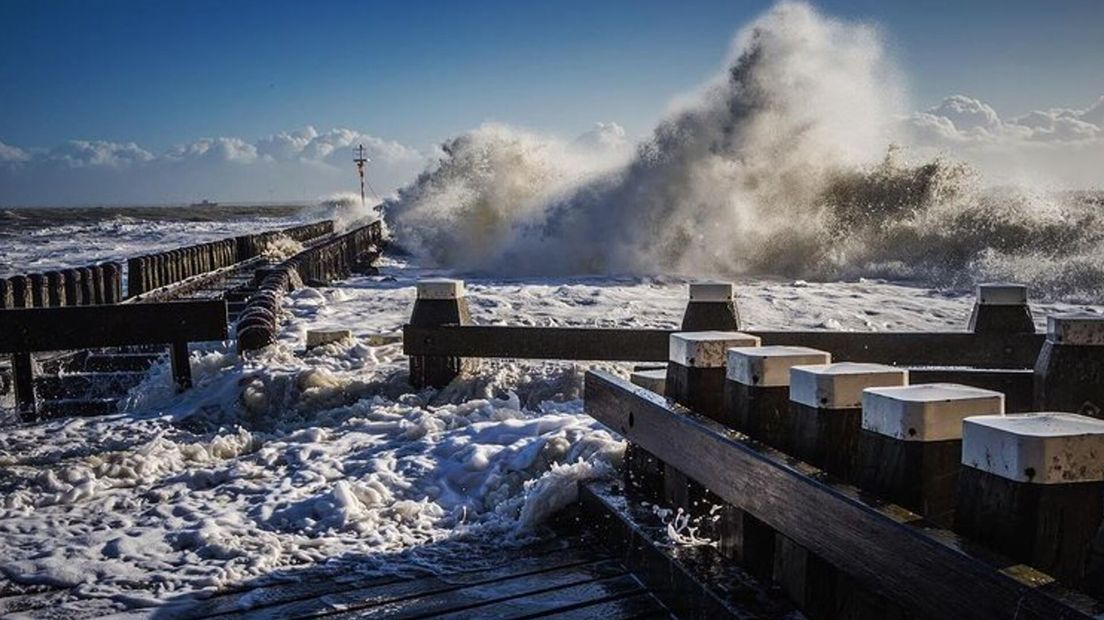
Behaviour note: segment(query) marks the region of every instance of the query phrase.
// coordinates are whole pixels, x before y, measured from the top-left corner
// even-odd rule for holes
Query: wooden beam
[[[404,352],[408,355],[450,356],[480,358],[559,359],[569,360],[666,362],[668,358],[668,336],[676,330],[647,329],[495,326],[459,326],[417,327],[407,324],[404,328]],[[831,352],[834,360],[920,366],[967,366],[991,368],[1032,368],[1044,340],[1044,334],[977,334],[965,332],[925,333],[901,332],[856,332],[743,330],[749,334],[760,336],[763,345],[783,345],[806,346]]]
[[[0,312],[0,353],[19,353],[74,350],[100,347],[163,344],[224,340],[228,339],[226,303],[221,300],[54,308],[14,309]]]
[[[843,571],[864,587],[905,606],[920,617],[991,618],[1092,618],[1094,600],[1060,587],[1049,576],[977,549],[950,532],[933,528],[902,507],[875,504],[861,497],[855,488],[829,482],[817,470],[761,445],[685,409],[669,404],[664,398],[604,372],[591,371],[586,374],[585,409],[588,414],[703,485],[729,503],[749,513]]]

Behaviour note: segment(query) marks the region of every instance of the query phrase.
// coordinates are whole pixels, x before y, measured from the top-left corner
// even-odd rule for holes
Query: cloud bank
[[[416,148],[343,127],[321,132],[311,126],[267,136],[253,142],[236,137],[211,137],[173,146],[158,155],[136,144],[94,140],[72,140],[50,149],[25,148],[0,142],[0,206],[27,205],[190,202],[204,198],[227,201],[302,200],[356,187],[352,148],[362,143],[370,160],[370,179],[378,191],[389,192],[408,181],[425,165],[425,158]]]
[[[981,100],[963,95],[954,95],[943,100],[939,105],[911,115],[905,122],[917,150],[941,151],[965,160],[979,168],[991,182],[1036,185],[1068,189],[1104,188],[1104,96],[1084,109],[1056,108],[1035,111],[1005,120],[992,106]]]

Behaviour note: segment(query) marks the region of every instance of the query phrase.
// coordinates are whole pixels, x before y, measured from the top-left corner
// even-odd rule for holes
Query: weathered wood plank
[[[513,619],[530,618],[556,614],[557,610],[569,610],[594,603],[615,600],[626,596],[646,593],[641,583],[629,574],[621,574],[616,576],[573,584],[563,587],[550,587],[538,580],[530,586],[541,589],[510,588],[508,592],[517,594],[509,598],[498,598],[489,603],[480,603],[448,611],[433,617],[441,619]],[[467,595],[473,600],[479,601],[478,595],[498,596],[504,594],[491,586],[485,593],[478,588],[471,590],[461,590],[456,594]],[[435,607],[431,607],[430,613],[436,614]],[[420,615],[415,611],[414,616]]]
[[[407,324],[404,328],[404,352],[408,355],[427,355],[484,358],[555,359],[571,360],[665,362],[668,358],[668,337],[676,330],[513,326],[454,326],[420,327]],[[744,333],[760,336],[763,345],[782,345],[805,346],[830,352],[836,360],[922,366],[968,366],[988,368],[1032,368],[1045,338],[1042,334],[977,334],[965,332],[926,333],[898,332],[757,331],[744,329]]]
[[[841,569],[863,586],[904,606],[921,617],[990,618],[994,617],[1043,618],[1095,618],[1094,600],[1061,587],[1045,574],[976,549],[945,530],[929,529],[916,515],[893,505],[879,506],[865,501],[854,488],[830,483],[821,475],[804,473],[785,455],[751,442],[711,421],[666,402],[663,398],[604,372],[589,371],[586,376],[585,399],[587,413],[701,483],[728,502],[749,513]]]
[[[59,351],[102,347],[224,340],[228,337],[225,302],[220,300],[182,302],[4,310],[0,315],[0,353]]]

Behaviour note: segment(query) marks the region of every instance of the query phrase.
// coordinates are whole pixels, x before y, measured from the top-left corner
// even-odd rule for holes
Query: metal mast
[[[362,208],[366,204],[365,197],[365,165],[369,160],[365,155],[365,148],[361,143],[356,150],[357,155],[353,160],[357,167],[360,184],[360,195],[362,204]]]

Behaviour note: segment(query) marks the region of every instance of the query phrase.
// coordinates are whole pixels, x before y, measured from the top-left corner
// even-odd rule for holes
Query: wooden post
[[[790,368],[804,364],[827,364],[832,360],[829,353],[805,347],[779,346],[729,348],[727,352],[726,375],[724,390],[726,419],[738,430],[779,450],[788,451],[786,421],[789,411]],[[750,514],[740,511],[736,516],[740,523],[732,544],[734,557],[743,563],[752,574],[764,580],[772,579],[782,585],[791,599],[812,609],[814,600],[824,597],[815,591],[815,582],[804,580],[810,564],[819,561],[793,542]]]
[[[31,290],[31,306],[40,308],[48,306],[48,293],[44,274],[38,273],[34,273],[27,276],[27,280]]]
[[[12,295],[12,287],[10,281],[6,278],[0,278],[0,309],[5,309],[14,307]]]
[[[16,405],[22,420],[26,422],[34,421],[37,415],[34,388],[34,362],[31,354],[23,352],[11,354],[13,381]]]
[[[852,482],[858,455],[858,441],[861,429],[863,389],[874,387],[901,386],[908,384],[908,371],[890,366],[876,364],[843,362],[816,366],[796,366],[791,369],[790,390],[792,429],[791,438],[793,455],[847,482]]]
[[[1035,333],[1035,327],[1028,301],[1026,286],[1019,284],[990,284],[978,284],[976,291],[976,299],[969,321],[969,330],[975,333]]]
[[[790,407],[790,368],[800,365],[823,365],[831,363],[831,354],[817,349],[794,346],[762,346],[729,349],[724,390],[726,419],[731,420],[733,428],[783,452],[790,452],[788,422]]]
[[[1092,316],[1048,316],[1047,321],[1047,335],[1034,369],[1034,393],[1036,408],[1041,411],[1060,411],[1075,412],[1104,419],[1104,317]]]
[[[1083,589],[1099,597],[1104,589],[1104,559],[1100,545],[1104,500],[1104,421],[1072,413],[1030,413],[1001,416],[981,416],[966,418],[963,428],[962,463],[955,521],[958,532],[1005,555],[1050,574],[1068,586]]]
[[[68,269],[64,271],[64,279],[66,306],[76,306],[83,305],[82,289],[81,284],[81,275],[79,271],[75,269]]]
[[[175,342],[170,347],[170,352],[171,366],[174,383],[178,392],[186,390],[193,387],[188,348],[188,342]]]
[[[80,294],[82,305],[88,306],[95,304],[93,277],[91,269],[87,267],[82,267],[77,270],[80,274],[80,281],[81,294]]]
[[[731,427],[733,422],[724,416],[723,396],[725,377],[726,351],[734,347],[757,347],[760,341],[758,337],[732,331],[705,331],[701,332],[679,332],[671,335],[669,341],[669,362],[667,368],[666,395],[681,404],[701,414]]]
[[[846,481],[853,481],[861,426],[862,391],[870,387],[907,385],[907,371],[877,364],[834,363],[821,365],[794,366],[790,368],[790,407],[788,427],[793,455]],[[855,585],[848,576],[812,552],[779,534],[775,539],[775,579],[808,617],[815,619],[827,619],[839,617],[885,617],[890,606],[885,601]]]
[[[97,305],[104,305],[106,302],[105,283],[104,270],[102,265],[93,265],[89,267],[92,274],[92,283],[94,303]]]
[[[127,272],[127,297],[133,297],[141,295],[146,291],[148,276],[147,270],[148,264],[148,256],[140,256],[128,259]]]
[[[470,312],[465,294],[463,281],[446,279],[428,279],[417,282],[417,295],[410,321],[410,325],[421,326],[462,325],[470,324]],[[418,389],[430,386],[440,388],[446,385],[463,371],[468,365],[464,359],[459,357],[411,356],[409,360],[409,376],[410,384]]]
[[[961,385],[944,383],[865,389],[863,396],[860,460],[856,478],[861,488],[918,513],[941,527],[952,528],[957,483],[962,451],[962,421],[968,416],[1005,414],[1004,395],[998,392]]]
[[[728,331],[674,332],[669,338],[669,350],[665,390],[667,397],[695,412],[727,425],[729,421],[724,417],[723,394],[725,375],[726,351],[733,347],[755,347],[759,345],[759,338],[738,332]],[[744,521],[742,512],[722,500],[674,466],[663,464],[663,498],[671,506],[684,509],[689,517],[695,520],[706,536],[719,539],[721,552],[728,557],[739,558],[743,556]],[[644,458],[651,455],[641,455],[634,458]]]
[[[701,331],[705,330],[736,331],[740,329],[740,321],[734,295],[734,287],[732,283],[722,282],[694,282],[689,285],[689,299],[680,328],[685,331]]]
[[[51,271],[45,274],[46,278],[47,292],[47,305],[50,307],[61,307],[67,305],[64,277],[63,272]]]
[[[109,262],[101,265],[103,280],[103,299],[105,304],[114,304],[120,302],[121,290],[120,282],[121,278],[121,268],[117,263]]]
[[[12,291],[12,307],[19,308],[33,307],[32,298],[32,294],[30,288],[30,284],[26,276],[20,275],[10,276],[9,281]]]

